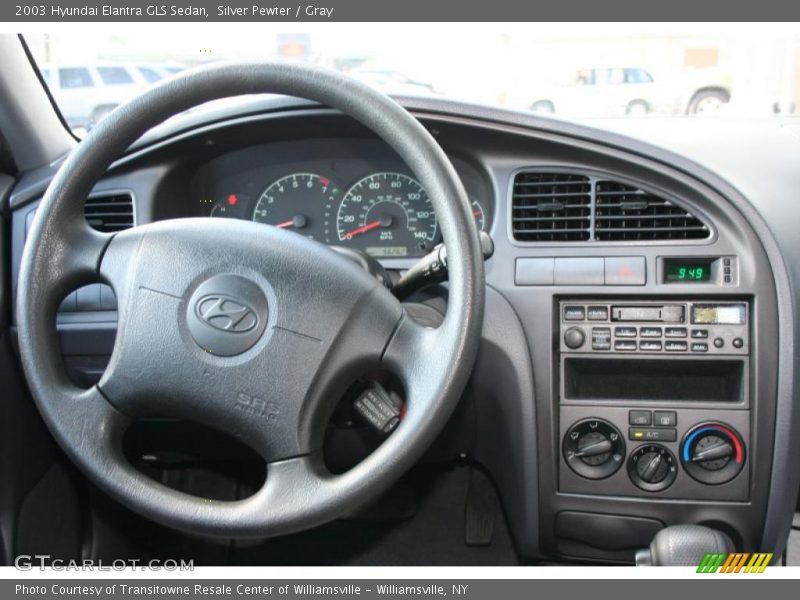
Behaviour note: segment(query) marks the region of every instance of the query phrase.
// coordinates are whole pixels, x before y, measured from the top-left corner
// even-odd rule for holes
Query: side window
[[[52,71],[48,68],[44,68],[40,70],[40,71],[43,78],[48,87],[52,87],[52,81],[51,79],[52,75]]]
[[[59,84],[62,89],[75,89],[93,87],[94,85],[90,72],[87,68],[60,68],[58,72],[59,74]]]
[[[595,85],[608,85],[611,81],[610,82],[611,76],[611,70],[603,68],[603,69],[594,69]]]
[[[625,69],[625,83],[649,83],[653,81],[652,78],[648,72],[642,69]]]
[[[139,72],[147,83],[154,83],[160,80],[161,76],[156,70],[148,67],[141,66],[137,68]]]
[[[129,72],[123,67],[98,67],[97,70],[103,83],[107,85],[123,85],[130,84],[134,82],[133,78]]]
[[[593,70],[582,70],[577,73],[575,82],[577,86],[588,86],[595,85],[595,74]]]
[[[624,69],[608,69],[608,85],[617,85],[622,84],[626,82]]]

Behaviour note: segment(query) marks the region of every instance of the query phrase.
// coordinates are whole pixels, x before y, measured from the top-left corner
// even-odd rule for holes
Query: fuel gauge
[[[473,198],[470,198],[471,202],[471,207],[473,216],[478,227],[480,231],[487,231],[488,223],[487,219],[486,214],[482,206],[478,201]]]

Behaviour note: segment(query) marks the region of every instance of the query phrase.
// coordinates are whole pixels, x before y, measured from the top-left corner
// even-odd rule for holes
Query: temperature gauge
[[[219,198],[212,200],[205,201],[201,200],[201,205],[205,216],[217,218],[232,218],[247,219],[252,209],[252,198],[246,194],[236,193],[228,193]]]

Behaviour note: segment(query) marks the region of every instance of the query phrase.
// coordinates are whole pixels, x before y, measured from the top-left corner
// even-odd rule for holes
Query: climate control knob
[[[668,488],[675,480],[677,476],[677,462],[673,454],[666,448],[658,444],[641,445],[633,451],[628,462],[628,471],[631,481],[640,489],[650,492],[657,492]]]
[[[563,440],[562,447],[564,459],[572,470],[583,477],[590,479],[602,479],[610,476],[616,472],[623,462],[626,450],[624,440],[621,433],[610,423],[604,420],[591,418],[580,421],[572,425],[566,433]]]
[[[732,427],[719,423],[703,423],[692,428],[684,437],[681,447],[681,461],[686,472],[693,478],[702,483],[710,485],[717,485],[728,482],[738,475],[744,466],[745,458],[745,446],[740,436]]]

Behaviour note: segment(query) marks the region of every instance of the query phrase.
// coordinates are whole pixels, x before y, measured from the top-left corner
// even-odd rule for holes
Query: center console
[[[749,305],[745,300],[682,299],[654,301],[567,298],[557,302],[559,329],[559,419],[560,459],[558,471],[558,491],[568,493],[694,500],[748,501],[750,482],[747,458],[750,441],[750,412],[749,381],[750,340]]]

